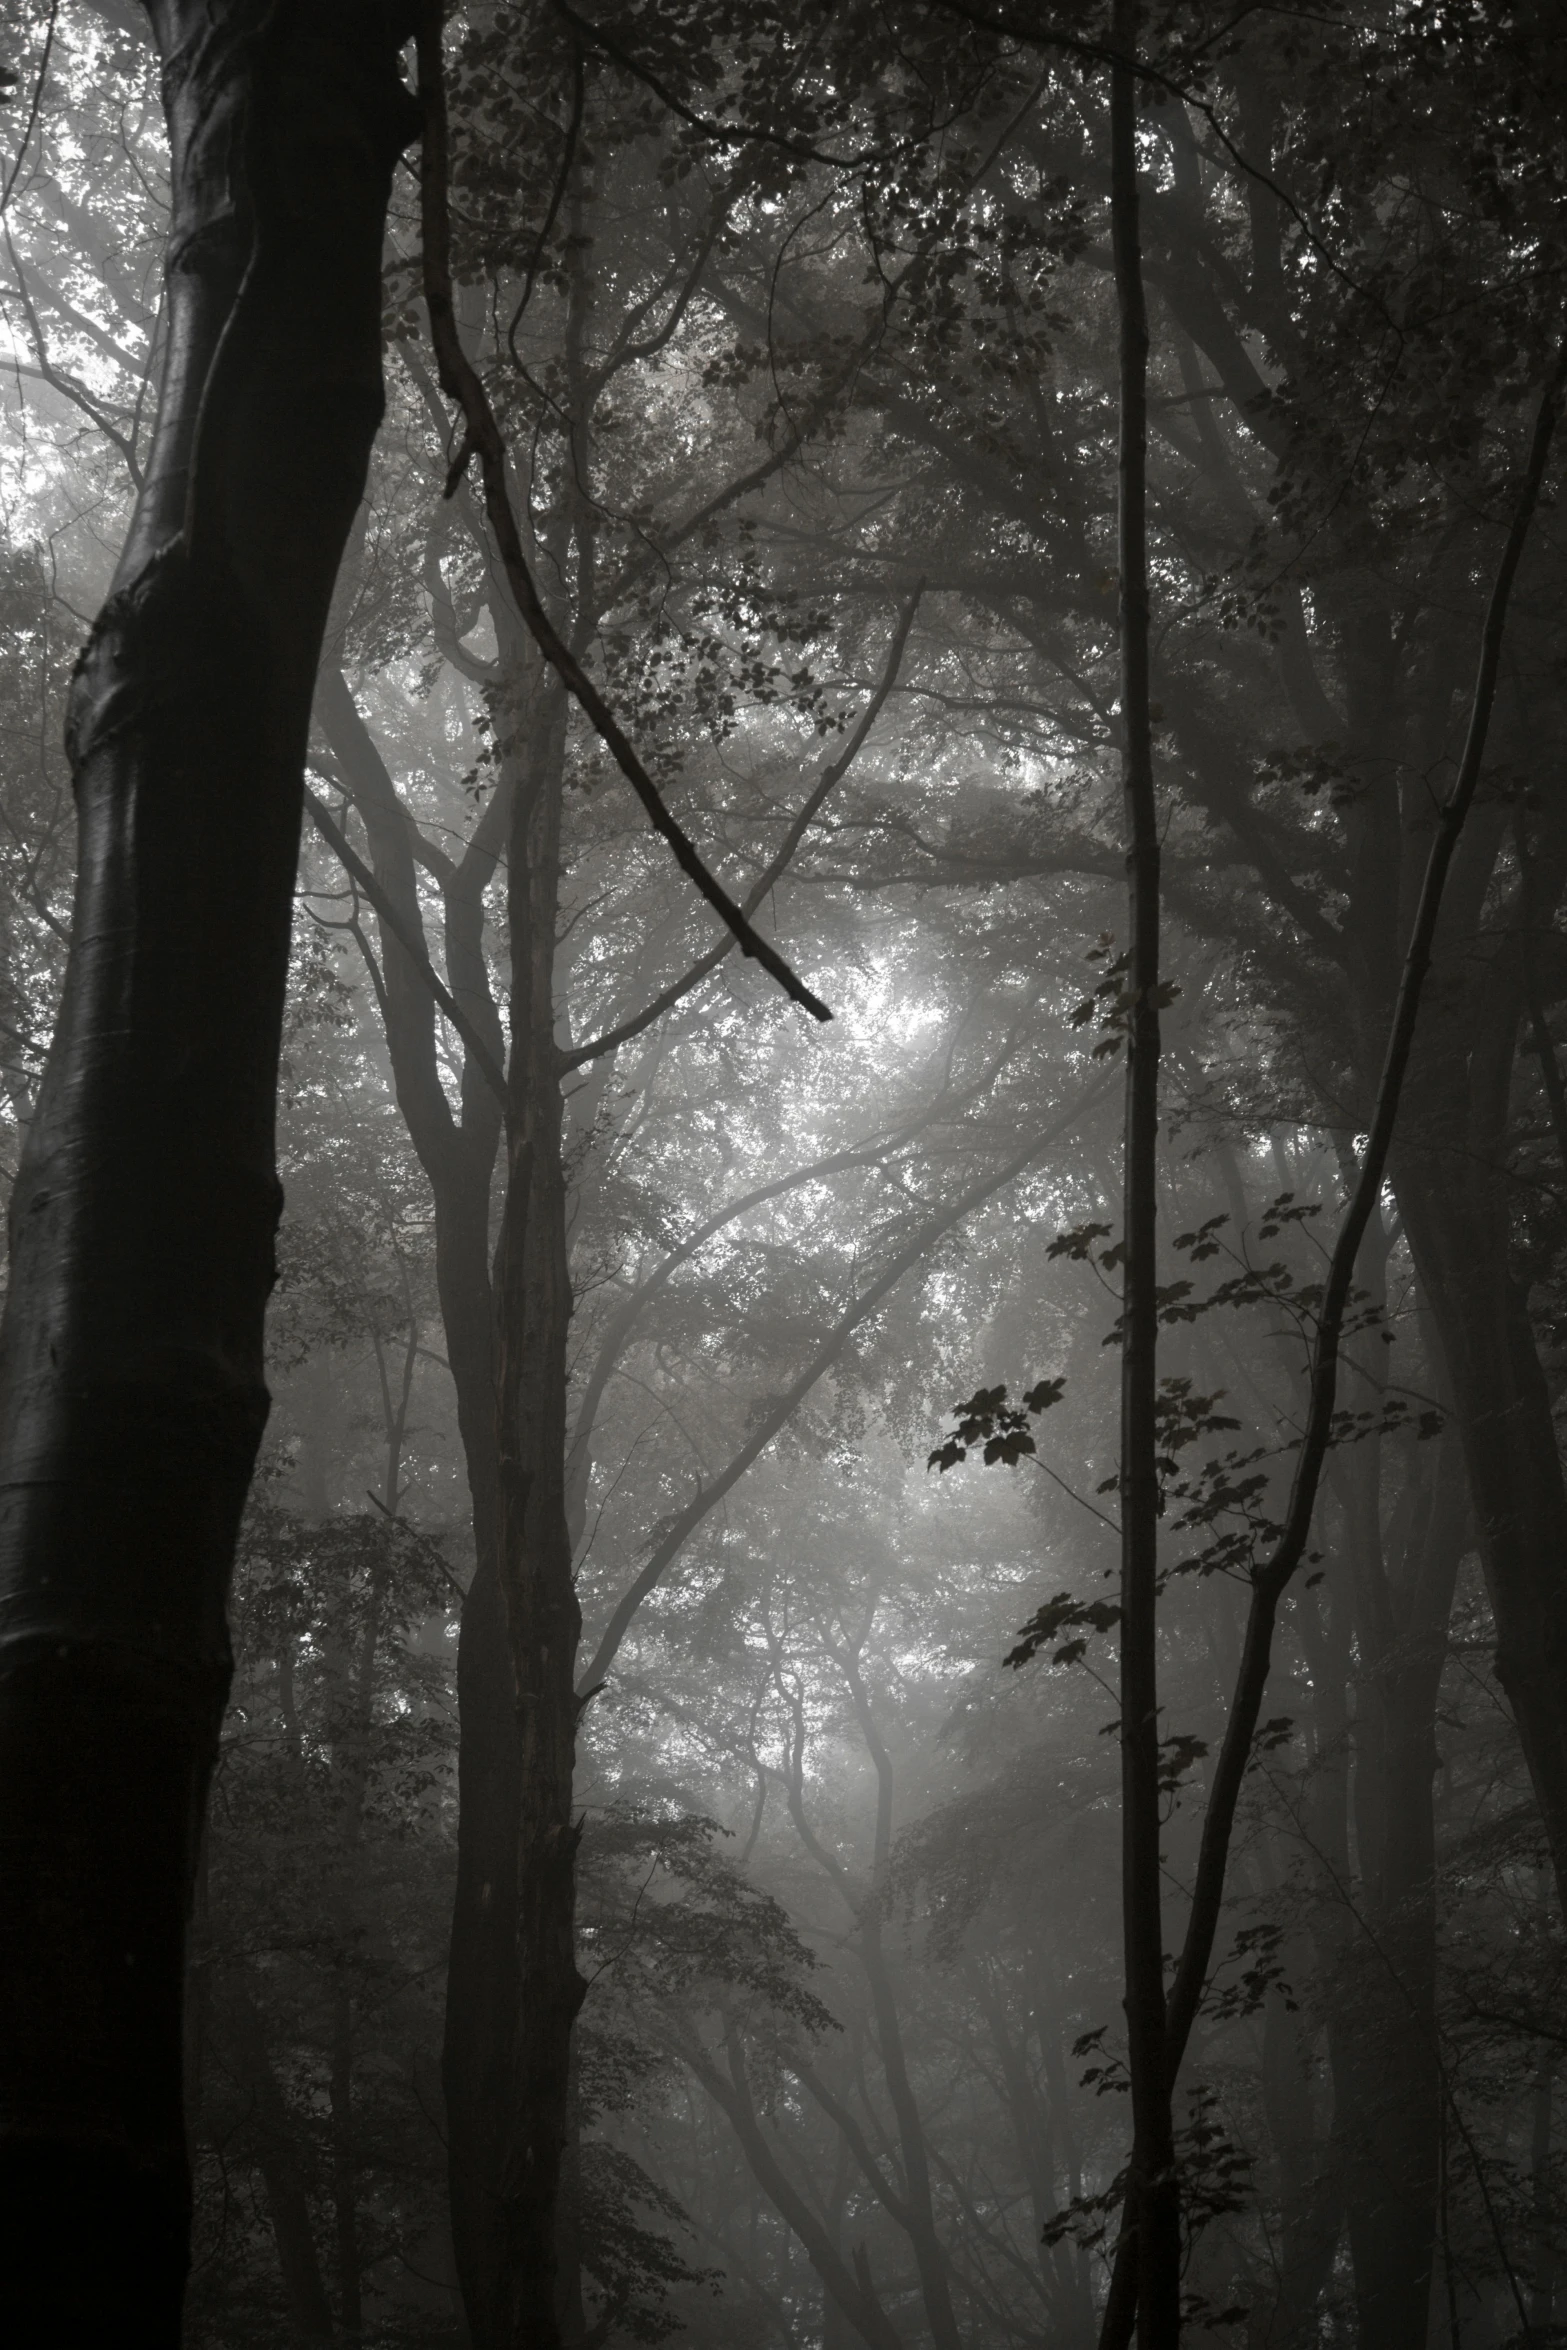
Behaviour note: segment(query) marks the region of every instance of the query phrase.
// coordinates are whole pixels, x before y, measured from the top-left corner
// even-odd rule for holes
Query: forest
[[[1567,763],[1567,11],[1530,0],[13,0],[0,13],[0,1169],[11,1234],[0,1344],[0,2339],[59,2350],[1540,2350],[1567,2342]]]

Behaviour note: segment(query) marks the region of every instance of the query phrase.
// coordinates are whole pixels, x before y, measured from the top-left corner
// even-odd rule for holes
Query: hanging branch
[[[741,905],[741,914],[749,920],[787,868],[820,808],[851,767],[895,685],[910,632],[926,583],[919,580],[895,627],[884,670],[841,754],[827,766],[792,822],[779,849],[752,886]],[[732,940],[712,948],[641,1011],[611,1029],[562,1055],[563,1067],[574,1070],[634,1039],[687,995],[731,952]]]
[[[446,104],[440,0],[422,0],[416,40],[419,92],[424,110],[421,185],[424,290],[441,388],[461,411],[465,429],[447,478],[446,495],[452,495],[475,456],[479,462],[486,514],[517,609],[541,651],[585,713],[684,872],[730,930],[744,954],[759,961],[791,999],[823,1023],[832,1017],[829,1007],[804,985],[777,950],[756,932],[740,908],[707,869],[692,841],[670,812],[649,773],[600,692],[550,621],[526,562],[506,479],[506,446],[487,392],[461,345],[452,293],[448,199],[449,128]]]

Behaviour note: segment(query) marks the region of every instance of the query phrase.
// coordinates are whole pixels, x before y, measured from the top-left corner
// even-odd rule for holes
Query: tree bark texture
[[[74,685],[68,742],[79,811],[80,859],[73,945],[49,1069],[12,1202],[11,1281],[0,1351],[0,1975],[8,2024],[0,2050],[0,2328],[14,2340],[176,2342],[188,2251],[189,2183],[179,2082],[182,1951],[202,1810],[231,1666],[224,1605],[236,1528],[267,1410],[261,1336],[279,1208],[273,1110],[310,697],[334,578],[382,409],[379,355],[381,238],[393,162],[416,123],[396,68],[405,22],[375,0],[297,7],[153,0],[173,158],[166,352],[154,444],[127,544]]]
[[[506,2139],[498,2181],[497,2341],[531,2350],[554,2350],[559,2341],[557,2213],[568,2122],[571,2034],[585,1990],[575,1957],[575,1856],[578,1831],[572,1811],[576,1726],[575,1664],[581,1627],[566,1510],[567,1338],[572,1307],[554,989],[566,700],[562,687],[519,642],[508,667],[523,688],[498,718],[519,749],[507,874],[512,978],[505,1193],[497,1260],[499,1524],[498,1567],[520,1749],[516,1935],[517,2023]]]

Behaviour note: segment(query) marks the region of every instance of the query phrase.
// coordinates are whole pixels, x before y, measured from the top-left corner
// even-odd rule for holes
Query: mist
[[[12,1238],[0,1341],[0,2316],[17,2344],[453,2350],[1538,2350],[1567,2338],[1567,2170],[1559,2109],[1567,1881],[1567,821],[1560,511],[1567,23],[1540,0],[1255,12],[1192,0],[1000,1],[439,0],[16,0],[0,27],[0,1143]]]

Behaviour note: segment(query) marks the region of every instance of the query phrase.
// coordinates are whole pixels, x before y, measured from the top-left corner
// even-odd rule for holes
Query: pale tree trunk
[[[257,0],[154,0],[173,152],[167,348],[155,443],[125,551],[75,681],[69,739],[82,834],[74,939],[56,1040],[12,1205],[11,1282],[0,1351],[0,1979],[8,2021],[0,2063],[0,2329],[15,2341],[177,2340],[188,2249],[190,2192],[180,2085],[182,1947],[201,1818],[230,1671],[225,1598],[237,1525],[266,1414],[261,1338],[278,1210],[273,1111],[310,696],[334,578],[382,408],[379,360],[382,232],[393,161],[415,124],[395,67],[407,26],[395,9],[355,0],[279,12]]]

